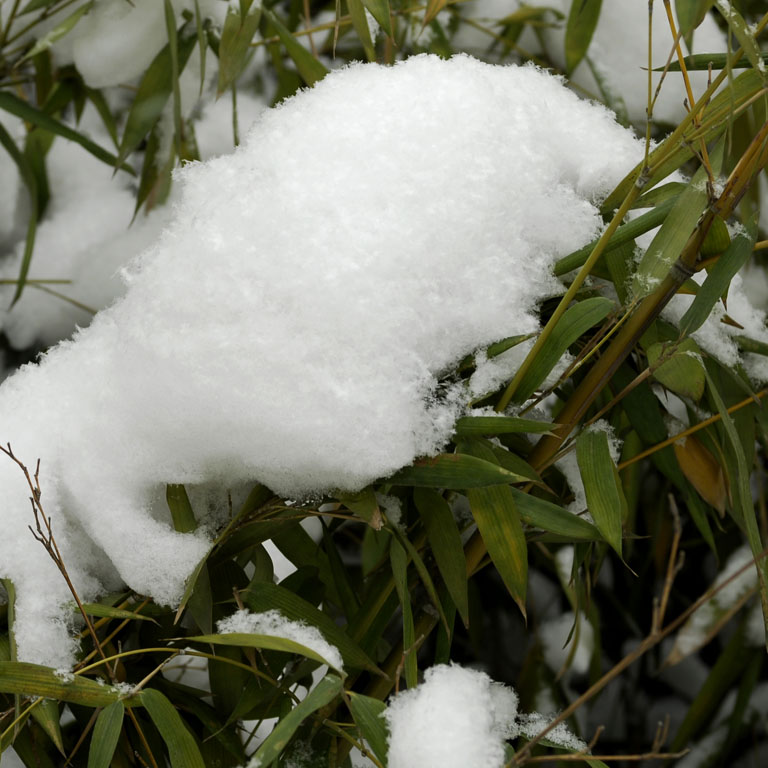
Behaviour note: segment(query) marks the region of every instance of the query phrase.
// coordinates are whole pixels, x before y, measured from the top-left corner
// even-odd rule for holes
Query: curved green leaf
[[[110,768],[115,749],[117,745],[122,728],[124,715],[124,705],[122,701],[117,701],[102,710],[99,714],[94,727],[88,758],[87,768]]]
[[[144,689],[140,695],[141,702],[166,743],[172,768],[206,768],[199,748],[195,739],[189,731],[174,705],[169,700],[166,696],[156,689]]]
[[[382,715],[386,708],[386,704],[378,699],[349,691],[349,706],[352,716],[364,739],[380,762],[386,766],[387,760],[387,743],[388,733],[385,720]]]
[[[588,49],[599,18],[602,0],[572,0],[566,27],[565,44],[566,70],[568,74],[572,73],[585,55]]]
[[[256,33],[261,17],[261,3],[250,8],[244,19],[241,15],[241,10],[230,5],[223,25],[219,47],[219,73],[217,91],[219,96],[233,84],[244,68],[252,39]]]
[[[527,524],[572,541],[596,541],[603,540],[603,536],[593,524],[555,504],[523,492],[512,487],[511,491],[520,517]]]
[[[310,86],[322,79],[328,72],[326,67],[296,40],[295,36],[286,28],[273,12],[265,12],[287,52],[295,64],[300,76]]]
[[[524,482],[526,478],[501,467],[496,463],[489,462],[471,455],[458,453],[454,454],[441,454],[434,457],[418,460],[410,467],[404,468],[389,478],[389,482],[396,485],[450,489],[464,489],[519,482]]]
[[[460,417],[455,423],[455,434],[459,437],[464,437],[488,435],[513,434],[521,433],[526,434],[548,434],[555,425],[551,423],[523,418],[498,415],[500,416],[472,416]]]

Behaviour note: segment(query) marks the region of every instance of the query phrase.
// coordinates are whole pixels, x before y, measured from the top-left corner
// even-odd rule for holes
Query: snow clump
[[[532,739],[549,724],[549,719],[538,713],[518,714],[518,696],[512,688],[493,681],[484,673],[452,664],[434,666],[426,671],[424,682],[393,697],[384,713],[389,729],[388,764],[390,768],[501,768],[505,763],[505,741],[522,735]],[[586,745],[561,724],[547,734],[547,739],[567,748],[577,750],[586,749]]]
[[[326,641],[320,631],[315,627],[302,622],[288,619],[276,609],[261,613],[252,613],[246,609],[238,611],[228,617],[217,622],[217,631],[221,634],[235,633],[264,635],[291,640],[313,651],[323,658],[329,665],[338,670],[343,670],[343,661],[337,648]]]
[[[372,64],[348,66],[260,117],[243,145],[230,155],[187,166],[180,172],[181,198],[167,231],[126,270],[127,292],[82,331],[5,380],[0,388],[0,440],[31,468],[41,459],[42,500],[73,581],[84,601],[121,583],[166,605],[180,600],[185,580],[210,546],[205,532],[175,533],[162,497],[165,483],[237,485],[254,479],[291,498],[338,489],[353,491],[443,447],[461,407],[457,398],[436,397],[437,377],[465,355],[498,339],[537,328],[536,302],[559,289],[550,269],[556,259],[590,241],[603,226],[596,205],[641,157],[642,147],[604,108],[580,100],[557,79],[533,67],[496,67],[462,56],[447,60],[420,55],[390,68]],[[64,605],[70,597],[52,561],[29,533],[29,492],[18,466],[0,461],[0,575],[13,580],[17,590],[16,637],[20,658],[61,667],[72,661],[75,649]]]

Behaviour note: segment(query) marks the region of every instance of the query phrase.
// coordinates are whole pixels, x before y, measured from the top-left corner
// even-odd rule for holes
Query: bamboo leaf
[[[254,612],[264,612],[275,608],[290,620],[303,621],[317,628],[329,642],[339,650],[346,666],[358,669],[367,669],[374,672],[381,672],[375,664],[329,616],[286,588],[264,582],[252,582],[247,589],[242,592],[242,596],[247,606]]]
[[[380,762],[386,767],[387,761],[387,746],[388,732],[383,714],[386,709],[386,704],[381,700],[348,690],[349,706],[352,716],[364,739]]]
[[[89,752],[87,768],[110,768],[115,749],[122,729],[124,714],[124,706],[122,701],[117,701],[102,710],[99,714],[95,724]]]
[[[749,26],[733,4],[725,0],[714,0],[714,4],[726,22],[730,30],[736,38],[753,68],[762,76],[765,82],[766,76],[766,71],[759,46]]]
[[[689,51],[692,46],[692,39],[694,29],[699,26],[714,3],[714,0],[675,0],[675,7],[680,33],[685,40]]]
[[[524,615],[526,615],[527,567],[527,546],[519,514],[511,488],[507,485],[495,485],[483,488],[472,488],[467,491],[471,511],[490,557],[511,595]],[[494,455],[487,447],[473,440],[465,440],[460,445],[460,450],[490,463],[494,461]]]
[[[181,484],[168,484],[166,487],[166,500],[171,514],[174,527],[175,530],[182,533],[187,533],[197,530],[197,523],[185,487]]]
[[[444,9],[448,2],[448,0],[427,0],[424,16],[422,22],[422,27],[426,26]]]
[[[552,423],[516,417],[500,416],[472,416],[460,417],[455,423],[455,433],[457,437],[467,437],[489,435],[512,434],[547,434],[556,426]]]
[[[347,0],[347,6],[353,26],[366,54],[366,59],[370,62],[376,60],[376,54],[364,6],[361,0]]]
[[[326,67],[298,42],[294,36],[282,23],[272,11],[265,11],[269,19],[288,54],[294,62],[299,74],[306,84],[310,86],[324,78],[328,71]]]
[[[593,297],[577,303],[567,309],[542,348],[531,366],[520,382],[514,396],[516,402],[523,402],[528,399],[546,378],[571,345],[583,334],[606,317],[615,307],[614,301],[601,297]]]
[[[416,461],[411,467],[404,468],[390,478],[389,482],[396,485],[450,489],[463,489],[518,482],[524,482],[526,478],[504,469],[494,462],[490,462],[471,455],[458,453],[454,454],[441,454],[437,456]]]
[[[750,257],[758,234],[756,215],[739,232],[711,270],[704,282],[700,287],[691,305],[680,320],[679,327],[684,333],[689,334],[699,329],[710,315],[714,306],[726,292],[732,279]]]
[[[28,213],[27,228],[24,251],[22,257],[17,280],[17,285],[11,303],[11,307],[17,302],[23,293],[33,253],[39,212],[38,203],[38,187],[35,175],[25,155],[21,152],[6,128],[0,123],[0,142],[3,146],[19,169],[19,174],[28,190],[30,208]]]
[[[511,488],[512,496],[521,519],[527,524],[564,538],[571,542],[584,541],[604,541],[603,536],[595,526],[586,520],[550,502],[533,496],[517,489]]]
[[[329,703],[342,692],[342,681],[337,675],[328,675],[318,682],[305,698],[297,704],[279,721],[270,734],[263,742],[252,758],[255,765],[268,766],[279,757],[297,729],[306,718],[314,712]]]
[[[244,19],[239,9],[230,5],[223,25],[219,47],[219,73],[217,89],[219,96],[223,93],[233,84],[244,68],[252,39],[257,32],[262,10],[260,4],[255,4],[247,13]]]
[[[66,701],[90,707],[100,707],[107,706],[122,697],[117,690],[80,676],[74,676],[74,680],[68,681],[57,675],[53,669],[39,665],[23,662],[0,662],[0,691],[7,693],[50,698],[59,701]],[[126,706],[136,706],[139,702],[136,696],[123,699]]]
[[[711,68],[714,71],[725,69],[728,64],[729,59],[729,55],[724,53],[704,53],[687,56],[683,60],[688,71],[707,71]],[[745,55],[731,66],[732,69],[745,69],[754,66]],[[680,71],[681,67],[679,62],[676,60],[669,65],[668,71]],[[763,64],[768,64],[768,53],[762,53],[761,57]],[[657,67],[653,71],[661,71],[665,67]]]
[[[272,650],[301,655],[331,667],[344,676],[343,670],[337,667],[329,660],[316,651],[296,641],[286,638],[254,633],[223,633],[221,634],[208,634],[189,637],[189,640],[217,645],[257,648]]]
[[[41,128],[78,144],[95,157],[113,168],[118,166],[134,175],[133,169],[126,164],[121,162],[117,157],[83,135],[7,91],[0,91],[0,110],[4,110],[16,116]]]
[[[576,445],[577,459],[586,494],[588,508],[597,527],[614,550],[621,556],[622,546],[622,525],[627,507],[617,469],[610,453],[608,434],[601,429],[589,428],[579,436]]]
[[[180,70],[179,63],[178,35],[176,25],[176,17],[174,8],[170,0],[164,0],[164,12],[168,42],[171,76],[171,81],[173,100],[174,140],[177,156],[182,157],[182,134],[181,97],[179,81]]]
[[[172,48],[170,41],[156,56],[143,75],[127,117],[119,152],[119,161],[123,161],[140,143],[150,132],[158,121],[174,89]],[[185,32],[178,36],[178,73],[182,72],[197,41],[196,33]]]
[[[172,768],[206,768],[196,740],[187,728],[183,720],[175,707],[164,694],[155,689],[145,689],[140,694],[141,702],[166,743]]]
[[[47,50],[57,41],[69,33],[75,26],[83,15],[89,12],[93,5],[93,0],[88,0],[90,1],[81,6],[36,41],[34,46],[22,58],[19,63],[21,63]]]
[[[727,487],[722,467],[709,450],[695,437],[689,436],[683,441],[673,444],[674,452],[682,471],[686,478],[705,501],[716,509],[721,515],[725,512],[727,497]]]
[[[589,47],[599,18],[602,0],[573,0],[568,17],[566,28],[565,41],[566,72],[570,75],[574,71],[585,55]]]
[[[381,530],[383,523],[380,509],[373,490],[370,486],[357,493],[338,493],[334,494],[337,499],[376,530]]]
[[[61,732],[60,722],[61,714],[59,710],[58,702],[51,699],[45,699],[33,709],[31,714],[34,720],[40,725],[62,755],[66,755]]]
[[[674,350],[661,365],[653,371],[653,377],[671,391],[677,394],[691,398],[696,401],[700,399],[703,394],[705,386],[704,368],[699,347],[693,339],[688,338],[680,342]],[[648,362],[651,367],[655,366],[658,360],[664,356],[668,345],[660,342],[649,345],[647,350]]]
[[[84,603],[83,608],[88,615],[98,617],[105,617],[123,620],[128,619],[133,620],[148,621],[158,623],[152,618],[132,611],[120,609],[99,603]],[[79,615],[80,613],[79,609],[73,602],[72,605],[74,611]]]
[[[365,6],[384,31],[388,37],[392,38],[393,32],[391,21],[391,12],[389,0],[362,0]]]
[[[418,683],[418,673],[416,649],[416,639],[407,570],[408,560],[405,549],[396,538],[391,541],[389,552],[392,574],[402,611],[402,635],[406,684],[408,688],[414,688]]]
[[[417,488],[414,492],[414,501],[426,531],[439,570],[451,597],[465,625],[469,624],[469,612],[466,561],[458,525],[446,500],[434,490]]]

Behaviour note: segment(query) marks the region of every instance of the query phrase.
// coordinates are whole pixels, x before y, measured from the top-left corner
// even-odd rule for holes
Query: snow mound
[[[465,354],[502,337],[536,329],[535,303],[558,288],[549,268],[555,259],[588,242],[602,225],[594,202],[611,189],[641,155],[641,145],[605,109],[579,100],[559,80],[531,67],[494,67],[463,56],[448,61],[422,55],[392,67],[351,65],[261,116],[237,152],[183,169],[181,199],[169,228],[127,271],[127,293],[73,338],[5,380],[0,389],[0,439],[31,467],[40,457],[43,501],[71,576],[85,600],[121,581],[164,604],[179,601],[186,578],[209,546],[204,535],[174,533],[162,500],[164,483],[243,482],[256,479],[291,497],[335,489],[354,490],[411,462],[417,455],[436,453],[450,435],[459,405],[435,396],[437,377]],[[18,593],[16,635],[20,658],[64,667],[72,656],[62,580],[30,532],[29,492],[17,467],[0,461],[0,575],[14,580]]]

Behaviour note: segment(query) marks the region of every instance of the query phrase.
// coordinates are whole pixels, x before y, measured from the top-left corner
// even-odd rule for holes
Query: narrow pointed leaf
[[[699,289],[691,305],[680,320],[679,326],[682,331],[689,334],[699,329],[710,315],[714,306],[726,292],[733,277],[744,265],[750,257],[757,237],[757,221],[756,216],[734,237],[730,245],[718,260]]]
[[[391,12],[389,0],[362,0],[365,6],[384,31],[388,37],[392,38],[393,32],[391,21]]]
[[[568,308],[558,323],[526,374],[520,382],[513,398],[521,403],[528,399],[543,382],[568,349],[581,335],[606,318],[615,307],[614,301],[601,297],[594,297],[582,301]]]
[[[174,8],[170,0],[164,0],[164,11],[168,41],[173,101],[174,139],[177,157],[181,157],[182,128],[181,103],[181,96],[179,82],[180,69],[179,62],[178,35],[176,25],[176,17]]]
[[[603,536],[595,526],[586,520],[552,503],[523,492],[512,487],[511,492],[516,504],[517,510],[522,520],[527,524],[572,541],[597,541],[604,540]]]
[[[324,78],[328,72],[327,68],[296,40],[294,36],[272,12],[267,12],[269,19],[287,52],[295,64],[300,76],[310,86]]]
[[[0,691],[6,693],[44,697],[79,704],[90,707],[100,707],[107,706],[121,698],[120,692],[105,685],[100,685],[93,680],[77,676],[71,681],[67,682],[55,674],[53,669],[39,665],[23,662],[0,662]],[[135,706],[139,703],[136,696],[124,699],[126,706]]]
[[[576,446],[577,460],[584,486],[589,511],[597,527],[614,550],[621,556],[622,546],[622,525],[627,507],[615,463],[611,457],[608,436],[605,431],[597,429],[587,429],[579,436]]]
[[[244,19],[239,10],[230,5],[223,26],[219,48],[219,74],[217,90],[219,95],[223,93],[233,84],[244,68],[250,48],[250,44],[257,31],[261,17],[261,5],[257,4],[249,10]]]
[[[63,743],[60,723],[61,715],[58,704],[55,700],[49,699],[45,699],[33,709],[31,713],[34,720],[40,725],[62,755],[67,755]]]
[[[87,768],[110,768],[115,749],[122,729],[125,708],[122,701],[117,701],[102,710],[99,714],[94,727],[88,758]]]
[[[723,468],[708,449],[695,436],[689,436],[683,441],[673,444],[674,452],[681,470],[687,479],[705,501],[716,509],[722,515],[725,511],[727,499],[727,488]]]
[[[455,426],[455,432],[458,437],[466,437],[488,435],[513,434],[547,434],[556,426],[552,423],[516,417],[504,416],[468,416],[457,419]]]
[[[166,744],[172,768],[206,768],[196,740],[188,730],[176,708],[166,696],[156,689],[144,689],[140,695],[141,701]]]
[[[307,696],[289,711],[280,721],[254,754],[252,759],[256,765],[269,766],[278,758],[302,722],[313,713],[330,702],[342,692],[342,681],[337,675],[327,675],[309,692]]]
[[[471,511],[490,557],[512,597],[516,602],[525,617],[526,614],[527,568],[527,546],[519,514],[511,488],[507,485],[496,485],[483,488],[472,488],[467,491]],[[465,440],[460,445],[460,450],[492,463],[495,459],[489,448],[474,440]]]
[[[422,26],[426,26],[444,9],[447,4],[448,0],[427,0],[425,12],[422,23]]]
[[[169,43],[159,52],[143,75],[127,118],[120,146],[119,157],[122,162],[135,149],[153,128],[159,119],[173,91],[174,87],[171,45]],[[182,72],[197,41],[196,34],[187,32],[179,35],[177,49],[178,73]]]
[[[363,47],[368,61],[375,61],[376,55],[370,29],[362,0],[347,0],[347,6],[352,23],[356,33]]]
[[[154,619],[148,616],[128,610],[120,609],[110,606],[97,603],[84,603],[83,608],[87,614],[91,616],[112,618],[122,620],[128,619],[131,620],[148,621],[157,623]],[[73,609],[80,616],[79,608],[72,602]]]
[[[572,73],[585,55],[588,49],[599,18],[602,0],[573,0],[566,25],[565,46],[566,70],[568,74]]]
[[[408,688],[414,688],[418,682],[418,672],[416,652],[416,639],[407,570],[408,560],[405,550],[398,540],[394,539],[390,546],[390,560],[393,578],[402,609],[402,635],[406,684]]]
[[[376,530],[380,530],[383,524],[381,512],[374,492],[370,486],[357,493],[339,493],[335,494],[336,498]]]
[[[274,584],[263,582],[252,583],[242,594],[243,599],[248,607],[255,612],[264,612],[275,608],[289,619],[296,621],[304,621],[320,630],[329,643],[335,646],[341,653],[345,666],[379,672],[375,664],[333,620],[332,618],[289,590]]]
[[[733,4],[727,0],[715,0],[714,4],[728,25],[730,30],[736,38],[753,68],[760,73],[765,81],[766,71],[759,46],[749,26]]]
[[[730,56],[725,53],[705,53],[703,54],[695,54],[683,58],[687,71],[707,71],[711,68],[714,71],[725,69],[728,65]],[[753,66],[748,58],[745,56],[732,64],[731,69],[745,69]],[[671,71],[680,71],[681,69],[679,62],[673,61],[667,70]],[[764,53],[760,55],[764,64],[768,64],[768,53]],[[661,71],[665,67],[657,67],[653,71]]]
[[[197,529],[197,523],[185,487],[181,484],[168,484],[166,487],[166,498],[175,530],[182,533],[188,533]]]
[[[380,762],[386,767],[387,761],[387,746],[388,732],[383,714],[387,707],[384,701],[361,694],[349,691],[349,705],[352,716],[362,736]]]
[[[653,377],[671,391],[675,393],[698,401],[703,395],[705,384],[704,368],[699,347],[694,340],[689,338],[684,340],[670,353],[668,349],[669,345],[657,342],[649,346],[647,350],[648,361],[650,366],[654,366],[663,355],[666,360],[653,370]]]
[[[50,48],[54,43],[69,33],[75,26],[83,15],[87,13],[93,5],[93,0],[90,1],[81,6],[54,27],[43,36],[38,39],[35,44],[25,56],[18,62],[21,63]]]
[[[189,640],[217,645],[240,647],[260,648],[301,655],[334,668],[343,675],[343,671],[336,666],[318,652],[300,643],[290,639],[269,635],[246,633],[223,633],[221,634],[210,634],[188,637]]]
[[[441,454],[437,456],[416,461],[411,467],[405,468],[389,478],[389,482],[396,485],[451,489],[463,489],[518,482],[524,482],[526,478],[504,469],[497,464],[467,454],[457,453],[455,454]]]
[[[133,170],[127,165],[120,162],[116,156],[101,147],[90,139],[12,94],[6,91],[0,91],[0,109],[10,113],[41,128],[78,144],[95,157],[111,167],[118,167],[133,174]]]
[[[466,562],[461,537],[457,523],[447,502],[440,494],[431,489],[416,488],[414,492],[414,500],[428,537],[431,548],[446,587],[465,625],[469,624],[469,613]]]
[[[11,307],[18,301],[22,294],[25,286],[33,253],[39,212],[38,207],[38,187],[35,175],[25,155],[21,152],[6,128],[0,123],[0,142],[17,166],[21,177],[28,191],[30,202],[24,251],[19,269],[17,285],[11,303]]]

